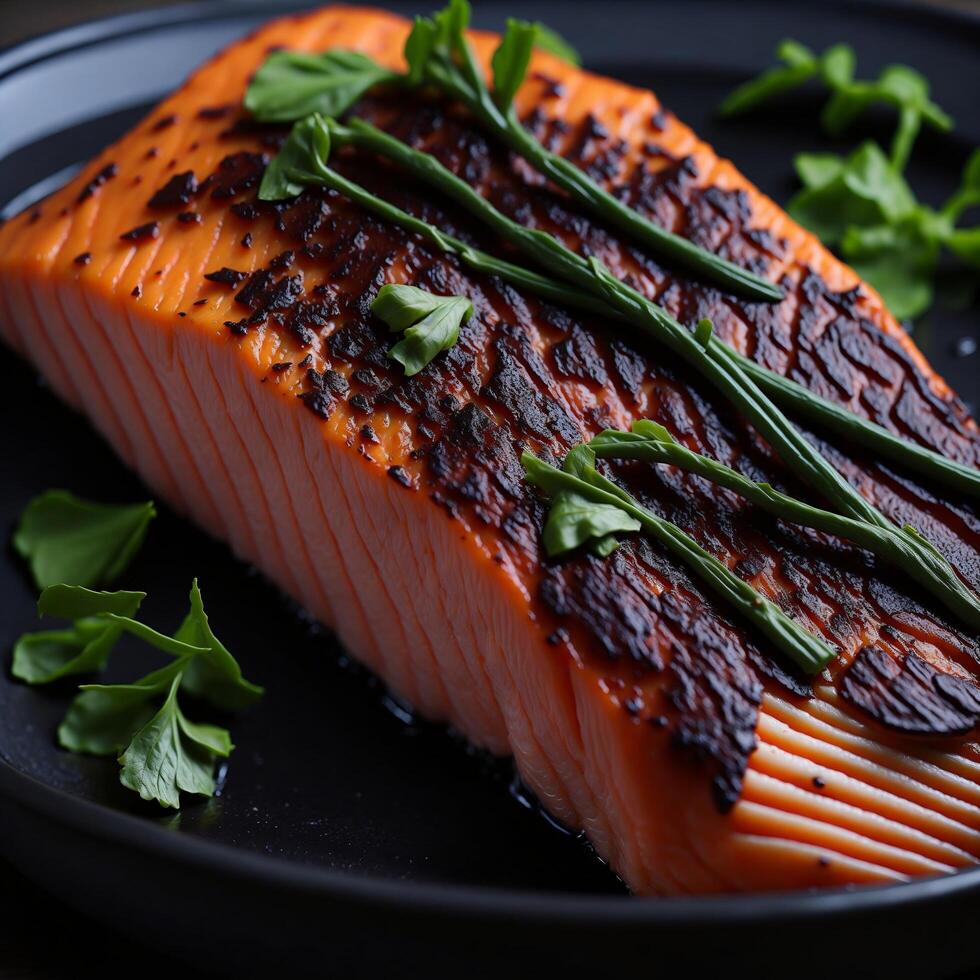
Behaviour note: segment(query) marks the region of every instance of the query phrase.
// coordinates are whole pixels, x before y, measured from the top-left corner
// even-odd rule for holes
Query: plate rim
[[[410,907],[450,918],[488,920],[521,918],[528,925],[556,923],[584,928],[612,925],[735,926],[764,918],[772,924],[883,912],[898,906],[913,907],[980,891],[980,867],[890,884],[805,890],[684,896],[586,895],[547,890],[400,880],[369,874],[352,874],[240,849],[224,843],[183,836],[152,821],[90,801],[44,783],[0,758],[0,793],[16,804],[71,830],[198,870],[323,898],[350,900],[393,908]]]
[[[529,925],[552,923],[587,928],[621,925],[735,926],[765,918],[770,924],[886,912],[894,907],[914,908],[936,901],[980,892],[980,867],[888,884],[804,890],[684,896],[593,895],[546,890],[394,879],[372,874],[353,874],[232,847],[225,843],[181,835],[153,821],[62,791],[20,770],[0,754],[0,797],[68,829],[190,867],[322,898],[343,899],[392,908],[409,906],[448,918],[513,921],[516,915]],[[37,34],[0,49],[0,84],[17,72],[54,57],[109,41],[173,25],[263,13],[270,18],[326,4],[291,0],[192,0],[172,5],[107,16]],[[814,0],[828,9],[894,11],[948,27],[967,27],[973,32],[980,32],[980,11],[934,5],[926,0]],[[364,4],[348,0],[349,5],[383,7],[385,0]],[[756,0],[769,5],[783,4],[783,0]],[[657,3],[668,0],[626,0],[630,2]]]

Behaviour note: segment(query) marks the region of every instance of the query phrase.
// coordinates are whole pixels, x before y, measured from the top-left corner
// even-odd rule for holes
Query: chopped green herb
[[[591,541],[592,551],[599,557],[606,557],[614,551],[618,545],[614,532],[631,532],[641,530],[640,522],[619,507],[593,501],[572,490],[560,490],[555,495],[543,531],[543,541],[547,554],[552,557],[574,549]],[[587,445],[579,445],[570,450],[562,467],[563,471],[580,478],[595,465],[595,454]]]
[[[380,289],[371,307],[373,312],[388,325],[392,332],[402,332],[405,337],[389,350],[389,356],[403,365],[407,376],[415,375],[439,354],[455,345],[459,336],[460,326],[473,315],[474,309],[471,301],[461,296],[439,296],[413,286],[400,284],[387,284]]]
[[[60,583],[85,586],[94,586],[111,582],[125,569],[142,543],[149,523],[156,514],[152,502],[133,505],[103,505],[80,499],[65,490],[49,490],[29,503],[13,536],[13,546],[28,562],[37,585],[41,588]]]
[[[244,105],[259,120],[270,122],[290,122],[314,112],[335,116],[341,116],[370,89],[379,84],[397,79],[399,75],[381,67],[369,57],[354,51],[336,48],[318,54],[290,51],[278,51],[271,53],[254,76],[246,92]]]

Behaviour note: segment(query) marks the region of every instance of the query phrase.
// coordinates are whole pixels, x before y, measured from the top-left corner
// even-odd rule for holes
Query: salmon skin
[[[840,651],[834,665],[811,683],[797,676],[655,544],[635,536],[604,561],[587,554],[548,561],[539,540],[546,504],[522,481],[521,447],[552,458],[603,428],[656,417],[689,446],[753,477],[806,496],[751,430],[692,373],[625,328],[549,305],[461,266],[328,191],[274,206],[257,201],[259,179],[286,130],[255,125],[240,109],[246,82],[271,49],[354,48],[398,69],[408,22],[367,8],[334,7],[274,23],[219,55],[60,192],[0,228],[0,329],[69,403],[81,409],[157,494],[232,547],[337,632],[348,649],[426,716],[451,723],[481,747],[513,756],[523,779],[557,820],[580,829],[636,893],[667,894],[797,888],[908,879],[973,865],[980,856],[980,759],[976,744],[978,641],[949,622],[928,598],[849,543],[785,524],[682,471],[621,463],[610,473]],[[662,225],[784,286],[780,305],[750,304],[675,275],[582,214],[473,126],[459,107],[405,93],[368,95],[356,112],[437,157],[510,215],[596,256],[687,324],[709,316],[719,337],[769,367],[914,441],[976,466],[980,450],[977,427],[873,292],[646,92],[586,73],[538,52],[517,104],[535,134]],[[811,439],[862,493],[891,518],[920,527],[974,588],[980,587],[980,525],[975,506],[814,432]],[[386,355],[392,340],[369,306],[386,281],[471,297],[475,310],[456,345],[411,379]],[[498,255],[510,252],[462,213],[376,160],[341,155],[336,166],[389,200]],[[486,65],[497,38],[473,32],[475,50]]]

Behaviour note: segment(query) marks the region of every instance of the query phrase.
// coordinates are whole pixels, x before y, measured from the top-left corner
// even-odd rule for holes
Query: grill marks
[[[394,477],[426,491],[450,514],[471,526],[496,528],[512,563],[541,575],[535,609],[559,647],[568,644],[597,663],[631,715],[657,728],[708,774],[717,806],[726,810],[737,798],[753,741],[761,691],[774,686],[790,697],[807,696],[809,685],[778,662],[654,544],[634,536],[604,563],[586,554],[551,563],[539,551],[544,504],[523,485],[519,454],[524,445],[555,459],[587,433],[643,415],[656,416],[689,445],[751,476],[804,496],[755,435],[689,371],[664,361],[644,340],[522,296],[496,280],[470,278],[456,263],[357,209],[332,192],[307,194],[276,207],[254,200],[264,157],[244,150],[230,155],[200,187],[258,237],[269,224],[292,243],[291,251],[250,274],[234,300],[248,315],[227,324],[235,333],[282,328],[318,356],[306,372],[302,399],[319,417],[330,418],[346,402],[352,439],[363,443],[392,417],[407,426],[411,458]],[[379,97],[365,100],[358,113],[435,155],[519,221],[551,231],[586,254],[593,254],[687,323],[711,315],[722,338],[742,338],[757,360],[961,461],[977,462],[980,446],[961,404],[937,399],[903,350],[863,319],[861,295],[832,293],[814,274],[784,281],[789,297],[780,307],[743,303],[665,273],[657,263],[570,210],[533,175],[437,104],[408,105]],[[924,637],[945,658],[970,670],[980,656],[975,639],[959,633],[859,549],[780,523],[685,474],[624,464],[610,472],[647,503],[841,649],[855,649],[858,634],[877,636],[875,647],[905,677]],[[594,125],[576,134],[542,114],[528,122],[546,141],[573,154],[631,205],[749,268],[763,272],[783,254],[784,244],[752,228],[745,195],[698,187],[694,164],[661,156],[650,166],[637,166]],[[394,264],[398,279],[438,292],[469,295],[476,308],[457,345],[408,379],[386,357],[393,338],[370,314],[370,303]],[[979,582],[980,521],[973,507],[939,500],[914,482],[816,439],[828,456],[883,509],[935,535],[967,577]],[[341,156],[335,166],[390,201],[470,242],[505,255],[481,226],[380,163]],[[901,731],[895,681],[853,668],[840,680],[854,706]],[[946,701],[921,712],[920,724],[950,730],[969,716],[969,696],[940,677],[914,683]]]
[[[844,697],[883,724],[894,730],[913,735],[963,735],[972,730],[980,720],[980,689],[973,683],[937,670],[914,653],[909,653],[902,664],[875,647],[866,647],[861,649],[843,676],[840,690]]]

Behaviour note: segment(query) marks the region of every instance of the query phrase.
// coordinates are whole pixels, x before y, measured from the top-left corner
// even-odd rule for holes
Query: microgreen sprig
[[[822,125],[831,136],[838,136],[872,104],[883,103],[896,107],[899,116],[890,154],[890,162],[897,172],[903,171],[923,123],[945,133],[953,128],[953,119],[929,98],[929,84],[921,74],[908,66],[892,65],[885,68],[876,80],[855,80],[856,57],[852,48],[843,44],[834,45],[818,55],[797,41],[785,39],[777,48],[776,54],[782,64],[769,69],[732,92],[720,105],[719,112],[725,116],[737,115],[754,108],[775,96],[818,77],[831,93],[821,115]]]

